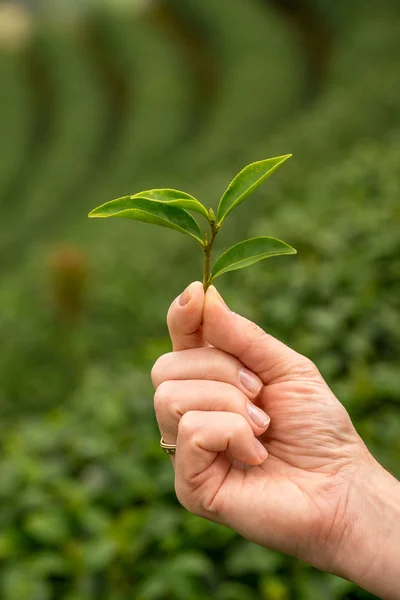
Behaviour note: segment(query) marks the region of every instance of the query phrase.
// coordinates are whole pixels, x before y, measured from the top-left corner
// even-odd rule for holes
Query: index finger
[[[169,309],[167,317],[167,322],[174,352],[175,351],[201,347],[207,345],[204,339],[201,328],[203,315],[204,301],[205,296],[202,283],[198,281],[192,283],[185,289],[183,293],[174,300]]]

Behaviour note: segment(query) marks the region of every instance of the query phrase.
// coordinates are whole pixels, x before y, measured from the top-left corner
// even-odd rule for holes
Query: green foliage
[[[249,210],[242,210],[217,237],[218,251],[267,231],[289,240],[299,251],[298,259],[226,274],[221,290],[229,306],[315,361],[376,458],[399,477],[400,425],[398,350],[400,345],[399,307],[400,289],[399,203],[400,109],[397,91],[400,50],[398,1],[362,2],[311,0],[300,3],[308,24],[314,19],[329,57],[316,93],[310,96],[315,55],[306,53],[311,36],[296,30],[296,19],[255,0],[167,0],[138,18],[107,11],[90,14],[85,23],[65,29],[44,24],[24,53],[1,54],[1,189],[0,384],[0,597],[6,600],[181,600],[359,600],[372,597],[350,583],[243,540],[232,531],[186,513],[175,500],[171,465],[160,449],[148,372],[157,357],[171,349],[164,318],[169,303],[187,284],[189,275],[201,262],[187,250],[187,240],[162,228],[132,227],[128,220],[86,223],[83,215],[96,203],[131,190],[167,185],[189,190],[209,207],[242,165],[291,147],[296,159],[287,163],[285,177],[272,177],[268,183],[268,197],[256,189]],[[80,261],[68,261],[52,241],[71,244]]]
[[[224,220],[229,213],[246,199],[248,195],[252,193],[264,181],[284,162],[292,156],[289,153],[288,155],[264,160],[253,163],[245,167],[234,179],[229,185],[222,197],[219,203],[217,216],[220,224]]]
[[[191,236],[202,244],[202,233],[198,224],[194,218],[185,210],[170,203],[166,204],[159,201],[149,200],[140,195],[128,196],[110,201],[93,210],[89,215],[90,218],[101,218],[116,217],[125,218],[157,225],[173,229]]]
[[[224,273],[235,270],[244,268],[269,257],[288,254],[296,254],[296,250],[287,244],[275,238],[267,237],[258,237],[243,241],[231,247],[219,257],[214,266],[212,272],[212,280]]]
[[[142,198],[163,203],[199,213],[206,217],[208,220],[209,214],[206,208],[197,200],[185,192],[169,189],[155,189],[141,192],[133,196],[133,198]]]
[[[122,217],[167,227],[190,235],[199,241],[204,250],[203,286],[205,290],[216,277],[226,272],[244,268],[270,256],[297,253],[292,247],[274,238],[261,237],[244,241],[228,249],[217,261],[210,275],[211,252],[213,244],[226,216],[241,203],[291,155],[251,163],[241,171],[230,184],[220,200],[217,215],[219,220],[217,224],[213,209],[207,210],[200,202],[188,194],[167,188],[144,191],[131,196],[127,196],[109,201],[89,212],[89,218]],[[206,233],[203,242],[201,230],[196,222],[185,209],[200,213],[207,218],[211,228],[209,238]]]

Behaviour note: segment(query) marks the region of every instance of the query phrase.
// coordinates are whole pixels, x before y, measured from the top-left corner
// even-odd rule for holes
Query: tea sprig
[[[297,253],[294,248],[282,241],[272,237],[262,236],[245,240],[231,247],[220,256],[211,270],[211,254],[215,239],[227,216],[238,206],[280,166],[292,155],[291,154],[278,157],[251,163],[236,175],[220,199],[216,216],[212,208],[208,209],[198,200],[185,192],[168,188],[148,190],[109,201],[89,212],[89,218],[102,218],[115,217],[126,218],[149,223],[173,229],[189,235],[199,243],[204,253],[203,281],[204,291],[208,288],[216,278],[226,272],[240,269],[272,256]],[[203,233],[197,221],[188,211],[195,212],[202,215],[209,223],[210,233]]]

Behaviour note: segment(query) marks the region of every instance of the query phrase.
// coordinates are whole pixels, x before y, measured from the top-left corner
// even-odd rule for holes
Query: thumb
[[[198,281],[192,283],[174,300],[169,309],[167,317],[167,323],[174,351],[176,351],[204,346],[205,344],[201,328],[204,303],[204,292],[202,283]]]
[[[227,306],[214,286],[210,286],[206,295],[203,316],[203,334],[205,338],[211,345],[237,357],[245,366],[260,377],[265,384],[272,383],[287,377],[301,379],[320,376],[314,364],[308,359],[290,348],[272,336],[263,331],[260,327],[243,317],[231,311]]]

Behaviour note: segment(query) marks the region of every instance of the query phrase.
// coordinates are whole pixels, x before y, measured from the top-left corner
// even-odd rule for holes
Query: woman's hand
[[[177,498],[191,512],[230,527],[254,542],[301,558],[320,568],[346,576],[374,590],[368,579],[371,575],[370,556],[365,550],[357,515],[360,508],[360,491],[364,482],[382,471],[388,476],[374,476],[390,488],[393,484],[389,475],[375,462],[355,430],[346,411],[331,391],[312,362],[269,335],[248,320],[230,311],[214,288],[210,288],[205,297],[200,283],[193,283],[170,307],[168,322],[174,352],[161,357],[153,368],[152,377],[155,388],[155,409],[161,433],[167,443],[177,445],[174,463]],[[345,558],[346,551],[357,555]]]

